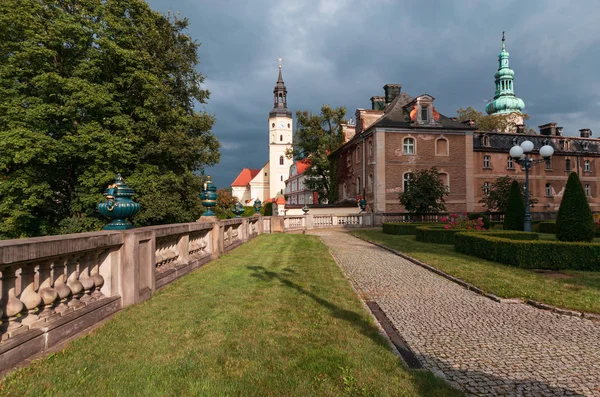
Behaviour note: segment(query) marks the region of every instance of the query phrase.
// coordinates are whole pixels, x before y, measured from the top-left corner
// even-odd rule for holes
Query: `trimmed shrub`
[[[413,223],[409,222],[401,223],[403,222],[394,223],[390,222],[388,223],[384,223],[382,229],[383,233],[397,235],[416,235],[416,228],[421,226],[430,225],[428,226],[436,225],[440,225],[436,223]]]
[[[267,202],[269,203],[264,204],[263,209],[264,207],[264,216],[272,216],[272,209],[273,205],[271,202]]]
[[[556,226],[556,222],[554,221],[547,221],[539,223],[538,228],[539,233],[544,233],[555,234]]]
[[[568,269],[592,271],[600,271],[600,244],[594,244],[578,242],[567,242],[540,240],[536,240],[538,234],[532,233],[524,233],[532,236],[533,240],[518,240],[494,236],[487,233],[473,233],[461,232],[454,236],[455,251],[512,266],[530,269],[539,269],[562,270]]]
[[[464,231],[464,229],[446,229],[442,226],[433,227],[431,226],[421,226],[416,228],[415,238],[417,241],[429,243],[442,244],[450,244],[450,245],[454,243],[454,236],[456,233]]]
[[[519,184],[515,179],[511,185],[506,214],[504,217],[504,221],[503,230],[523,230],[524,226],[525,207],[522,192]]]
[[[592,241],[595,233],[595,226],[592,213],[589,206],[584,190],[576,173],[572,172],[569,176],[556,220],[556,236],[560,241],[564,241],[577,242],[575,241],[587,242]]]
[[[503,230],[503,221],[490,221],[490,226],[492,230]]]
[[[484,214],[480,213],[472,213],[468,214],[468,219],[473,220],[475,220],[479,218],[482,218],[483,225],[486,230],[489,230],[491,226],[491,221],[490,223],[489,217]]]

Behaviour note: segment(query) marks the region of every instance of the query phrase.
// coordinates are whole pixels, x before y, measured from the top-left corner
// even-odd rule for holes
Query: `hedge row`
[[[444,229],[443,226],[421,226],[416,228],[415,240],[422,242],[441,244],[454,244],[456,233],[467,231],[464,229]],[[487,236],[498,237],[516,240],[538,240],[540,236],[536,233],[513,231],[494,230],[492,231],[478,231],[473,233],[481,234]]]
[[[383,233],[397,235],[416,235],[416,228],[422,226],[429,225],[427,226],[437,225],[441,225],[438,223],[414,223],[410,222],[400,223],[402,222],[397,223],[393,223],[383,223]]]
[[[562,270],[566,269],[596,271],[600,271],[600,244],[586,243],[576,243],[542,240],[518,240],[499,237],[483,233],[462,232],[454,235],[454,243],[455,251],[508,265],[529,269],[539,269]]]
[[[548,221],[544,222],[541,222],[538,227],[539,232],[542,233],[546,233],[555,234],[555,229],[556,225],[555,221]]]
[[[442,226],[433,227],[431,226],[421,226],[416,228],[415,238],[417,241],[429,243],[442,244],[450,244],[450,245],[454,243],[454,234],[464,231],[464,229],[446,229]]]

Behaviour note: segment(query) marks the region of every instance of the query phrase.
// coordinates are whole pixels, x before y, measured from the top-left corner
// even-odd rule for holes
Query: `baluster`
[[[100,258],[101,253],[96,253],[94,256],[94,261],[93,266],[91,270],[91,278],[94,283],[95,290],[92,294],[92,298],[95,300],[100,299],[103,295],[100,290],[104,283],[104,278],[100,274],[99,269],[100,265],[100,261],[99,256]]]
[[[71,293],[71,289],[65,284],[66,280],[65,271],[65,258],[60,258],[55,261],[53,266],[54,272],[53,271],[54,279],[54,290],[57,292],[59,301],[58,305],[56,306],[54,310],[62,315],[66,314],[68,312],[73,310],[71,307],[70,309],[66,303],[68,298]]]
[[[76,257],[71,257],[67,259],[67,273],[68,277],[67,284],[71,291],[71,299],[68,303],[68,306],[76,310],[84,306],[84,305],[79,299],[82,295],[83,287],[82,283],[78,280],[77,267],[78,262]]]
[[[80,298],[81,302],[86,303],[86,304],[95,300],[91,295],[91,293],[94,287],[94,283],[90,275],[89,271],[92,263],[93,263],[95,254],[91,252],[85,254],[80,262],[79,271],[79,281],[82,283],[84,295]]]
[[[0,300],[0,308],[2,308],[3,315],[2,320],[3,321],[2,328],[9,332],[22,326],[22,324],[17,320],[17,316],[23,309],[24,305],[16,296],[16,282],[15,284],[16,278],[15,274],[19,266],[8,266],[2,269],[2,297]]]
[[[20,300],[23,304],[23,316],[20,323],[29,326],[40,318],[36,313],[38,307],[42,301],[42,298],[35,292],[35,264],[31,263],[28,263],[21,266],[21,293],[19,297]]]
[[[52,261],[45,261],[40,264],[39,269],[40,284],[39,291],[39,296],[41,297],[44,309],[39,315],[40,318],[44,318],[49,317],[54,314],[54,310],[52,308],[54,301],[58,299],[58,293],[52,288],[52,284],[51,269]]]

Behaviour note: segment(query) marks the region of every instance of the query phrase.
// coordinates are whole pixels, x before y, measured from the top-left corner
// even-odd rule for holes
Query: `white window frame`
[[[590,184],[585,184],[584,187],[585,194],[587,197],[591,197],[591,188]]]
[[[514,162],[513,158],[509,156],[507,162],[507,169],[515,170]]]
[[[412,137],[405,137],[403,140],[403,154],[406,155],[415,155],[416,153],[416,140]]]
[[[483,184],[483,188],[484,196],[486,196],[490,194],[490,182],[486,181]]]
[[[545,193],[546,197],[553,197],[552,188],[552,187],[551,183],[546,183],[545,188]]]
[[[584,172],[591,172],[591,164],[590,160],[584,160]]]
[[[410,185],[410,181],[411,181],[413,177],[413,173],[414,172],[408,171],[403,174],[403,182],[402,189],[403,187],[403,192],[407,190],[405,189]]]
[[[483,160],[483,168],[486,169],[491,169],[491,156],[487,155],[484,155]]]

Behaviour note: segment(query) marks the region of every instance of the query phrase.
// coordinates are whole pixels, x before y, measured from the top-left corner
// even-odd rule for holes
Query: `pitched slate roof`
[[[231,185],[232,187],[237,186],[247,186],[250,182],[260,171],[260,169],[252,169],[244,168],[237,177]]]
[[[383,116],[369,127],[386,127],[409,128],[428,128],[428,125],[415,125],[410,118],[410,113],[415,105],[415,99],[404,93],[402,93],[386,106]],[[433,128],[454,129],[459,129],[463,130],[468,129],[474,129],[460,122],[455,121],[441,114],[437,122],[439,125]]]

